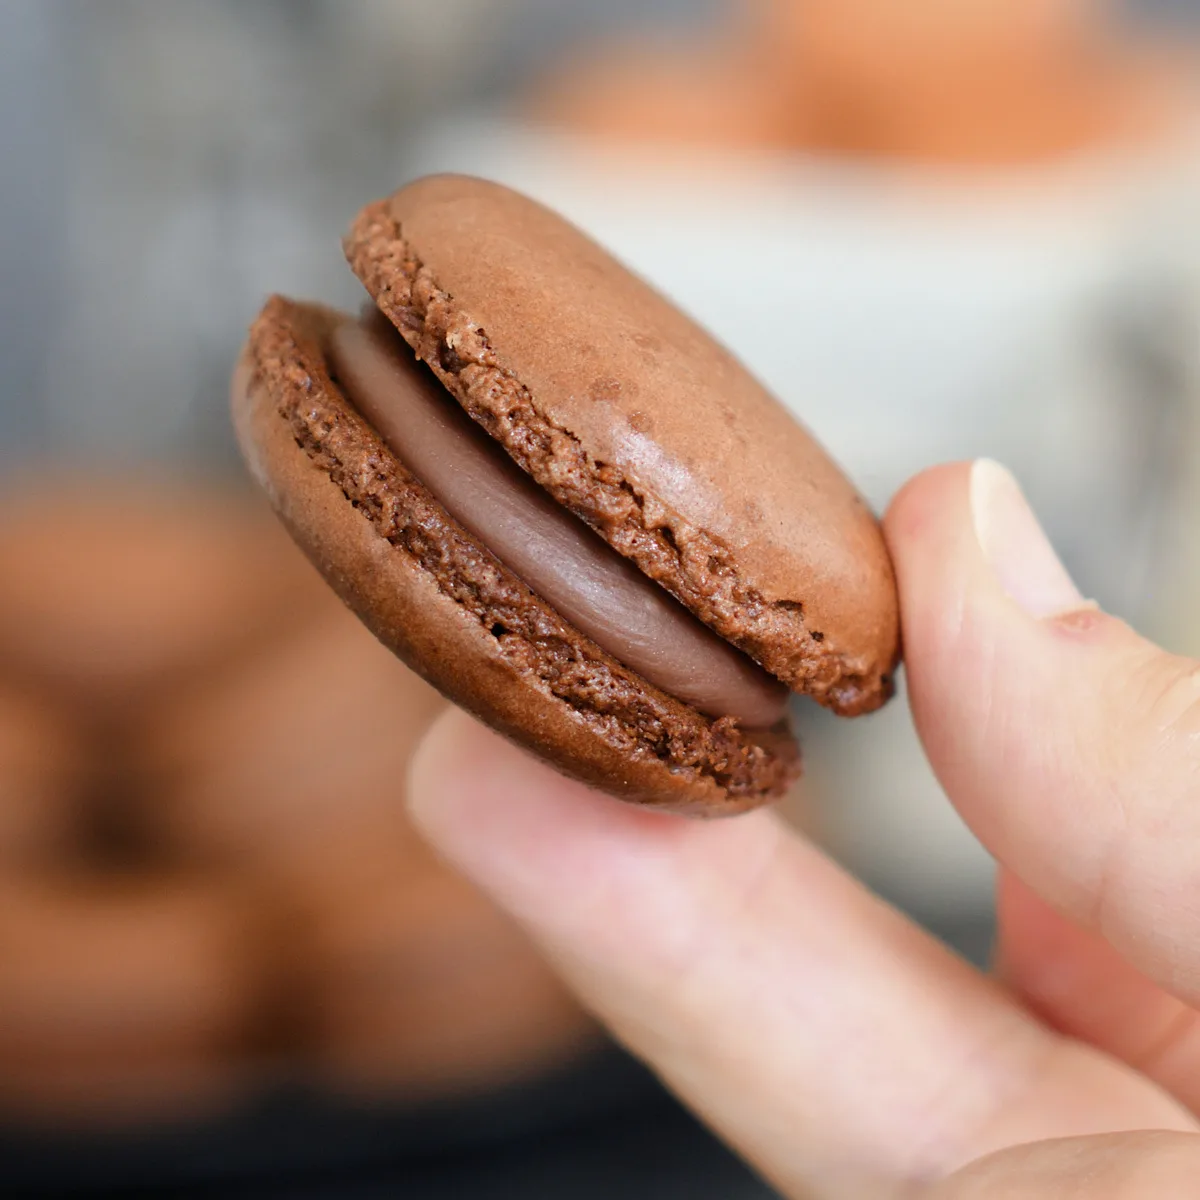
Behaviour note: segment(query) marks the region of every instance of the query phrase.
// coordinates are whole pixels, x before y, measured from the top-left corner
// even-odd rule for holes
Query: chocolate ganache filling
[[[406,467],[419,479],[451,516],[558,613],[616,659],[665,692],[713,717],[732,716],[751,728],[770,727],[782,718],[789,693],[783,684],[714,633],[536,485],[450,397],[380,313],[373,310],[358,320],[348,319],[333,332],[329,354],[334,373],[349,400]]]

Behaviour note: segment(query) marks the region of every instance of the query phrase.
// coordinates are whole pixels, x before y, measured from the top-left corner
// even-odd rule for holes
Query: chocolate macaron
[[[715,815],[745,810],[780,796],[799,770],[799,752],[785,719],[788,691],[806,693],[845,716],[872,711],[888,697],[899,646],[895,581],[877,522],[857,492],[809,433],[704,331],[560,216],[501,186],[463,176],[423,178],[361,212],[344,241],[347,258],[374,302],[360,319],[275,296],[258,316],[233,381],[233,410],[242,450],[291,532],[338,592],[384,643],[457,703],[573,776],[615,795],[672,810]]]

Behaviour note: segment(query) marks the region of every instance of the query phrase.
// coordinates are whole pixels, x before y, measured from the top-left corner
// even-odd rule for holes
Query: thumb
[[[979,1160],[928,1190],[923,1200],[1063,1200],[1072,1197],[1094,1200],[1143,1200],[1148,1197],[1181,1197],[1195,1194],[1195,1182],[1200,1172],[1200,1136],[1166,1131],[1148,1131],[1123,1134],[1049,1140],[1011,1148]]]
[[[1060,912],[1103,936],[1131,963],[1190,1002],[1200,1001],[1200,874],[1193,865],[1200,845],[1200,669],[1195,662],[1167,654],[1081,599],[1009,473],[985,461],[931,470],[910,483],[894,502],[885,524],[899,579],[912,709],[928,755],[950,797],[984,844],[1007,868]]]

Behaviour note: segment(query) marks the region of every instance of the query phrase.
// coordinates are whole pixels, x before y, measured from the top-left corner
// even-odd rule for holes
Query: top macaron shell
[[[435,176],[417,182],[362,211],[345,240],[347,258],[378,305],[456,399],[544,488],[705,622],[791,686],[847,716],[870,711],[887,699],[898,654],[898,615],[893,574],[877,520],[817,442],[734,358],[672,305],[564,219],[501,186],[462,176]],[[735,262],[730,265],[730,287],[740,286]]]

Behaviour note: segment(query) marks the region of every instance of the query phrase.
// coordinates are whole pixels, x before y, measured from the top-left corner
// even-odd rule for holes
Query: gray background
[[[242,329],[268,287],[337,300],[353,297],[329,229],[339,229],[363,196],[391,189],[402,170],[405,145],[431,115],[457,105],[497,109],[544,62],[570,42],[651,26],[697,26],[722,14],[717,0],[512,0],[441,0],[436,4],[384,0],[5,0],[0,3],[0,352],[0,466],[49,450],[113,458],[184,457],[224,469],[233,463],[223,399],[225,378]],[[1144,0],[1126,6],[1145,18],[1176,20],[1197,13],[1196,0]]]

